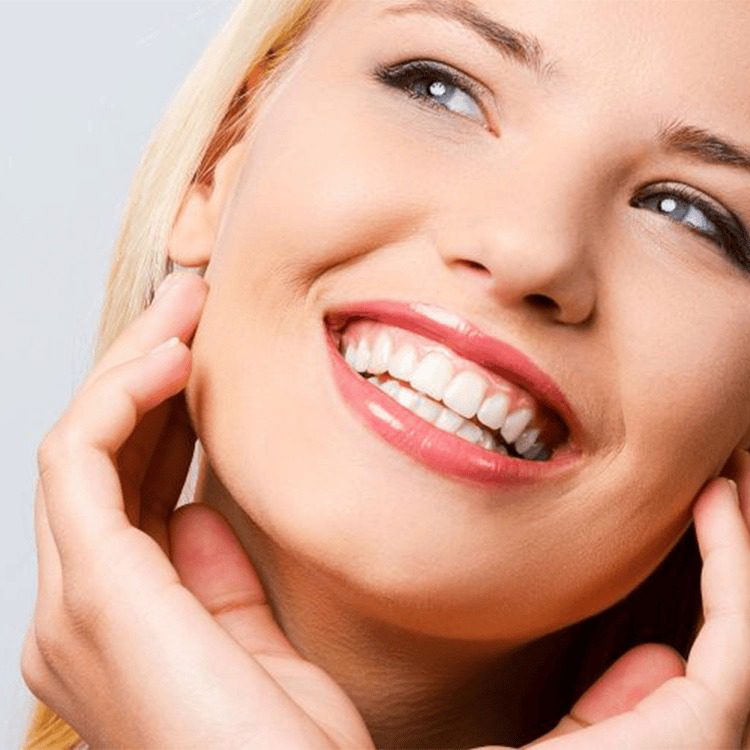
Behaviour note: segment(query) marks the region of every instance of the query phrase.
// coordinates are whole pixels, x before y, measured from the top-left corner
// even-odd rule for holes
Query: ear
[[[234,190],[245,155],[246,145],[244,138],[230,148],[217,162],[213,174],[212,185],[194,183],[190,188],[182,204],[172,228],[168,243],[168,254],[171,260],[182,266],[191,267],[204,266],[208,264],[212,255],[221,219],[228,200]]]

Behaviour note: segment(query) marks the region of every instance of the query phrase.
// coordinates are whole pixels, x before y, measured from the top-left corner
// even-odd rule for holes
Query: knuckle
[[[20,670],[22,678],[29,689],[35,696],[40,697],[40,693],[44,691],[47,680],[47,671],[44,667],[44,661],[37,644],[37,640],[33,632],[33,628],[28,630],[24,643],[20,663]]]
[[[44,437],[37,448],[37,459],[40,473],[42,476],[58,463],[65,463],[67,459],[75,454],[84,442],[80,431],[72,421],[66,421],[60,420]]]

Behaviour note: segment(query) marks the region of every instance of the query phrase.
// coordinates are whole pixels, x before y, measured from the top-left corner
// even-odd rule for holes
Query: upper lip
[[[346,303],[328,311],[325,315],[326,326],[335,334],[339,333],[352,318],[358,317],[371,319],[409,329],[445,344],[459,355],[475,362],[524,389],[538,402],[558,415],[568,429],[568,441],[575,444],[581,432],[581,425],[567,398],[551,377],[544,372],[527,356],[511,345],[485,333],[472,323],[435,303],[407,302],[388,300],[367,300]]]

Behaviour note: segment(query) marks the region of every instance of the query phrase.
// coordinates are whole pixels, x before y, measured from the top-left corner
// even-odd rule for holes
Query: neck
[[[203,468],[194,499],[220,510],[233,527],[258,572],[278,624],[301,655],[326,671],[342,688],[358,708],[377,747],[400,748],[439,747],[471,747],[488,744],[523,745],[552,728],[560,718],[554,695],[559,683],[562,658],[574,632],[569,628],[526,643],[506,643],[445,639],[402,629],[366,614],[345,584],[279,547],[231,498],[210,470]]]

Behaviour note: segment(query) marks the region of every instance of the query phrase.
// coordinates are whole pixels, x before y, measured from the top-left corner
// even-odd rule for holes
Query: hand
[[[703,563],[701,586],[703,602],[703,625],[689,653],[687,664],[676,651],[662,644],[642,644],[625,653],[589,689],[551,732],[525,746],[541,750],[693,750],[749,750],[750,680],[750,468],[750,454],[737,449],[724,469],[739,488],[739,497],[726,477],[710,481],[698,496],[693,509],[695,527]]]
[[[220,514],[206,506],[187,505],[172,514],[195,443],[180,395],[191,370],[191,350],[183,343],[192,337],[207,294],[206,281],[192,274],[177,273],[157,298],[114,342],[41,444],[34,520],[38,554],[38,589],[34,615],[26,635],[21,662],[22,674],[32,693],[69,723],[93,747],[189,748],[224,747],[373,748],[366,726],[348,697],[320,668],[302,659],[275,623],[258,579],[232,530]],[[171,336],[180,337],[174,346],[150,351]]]

